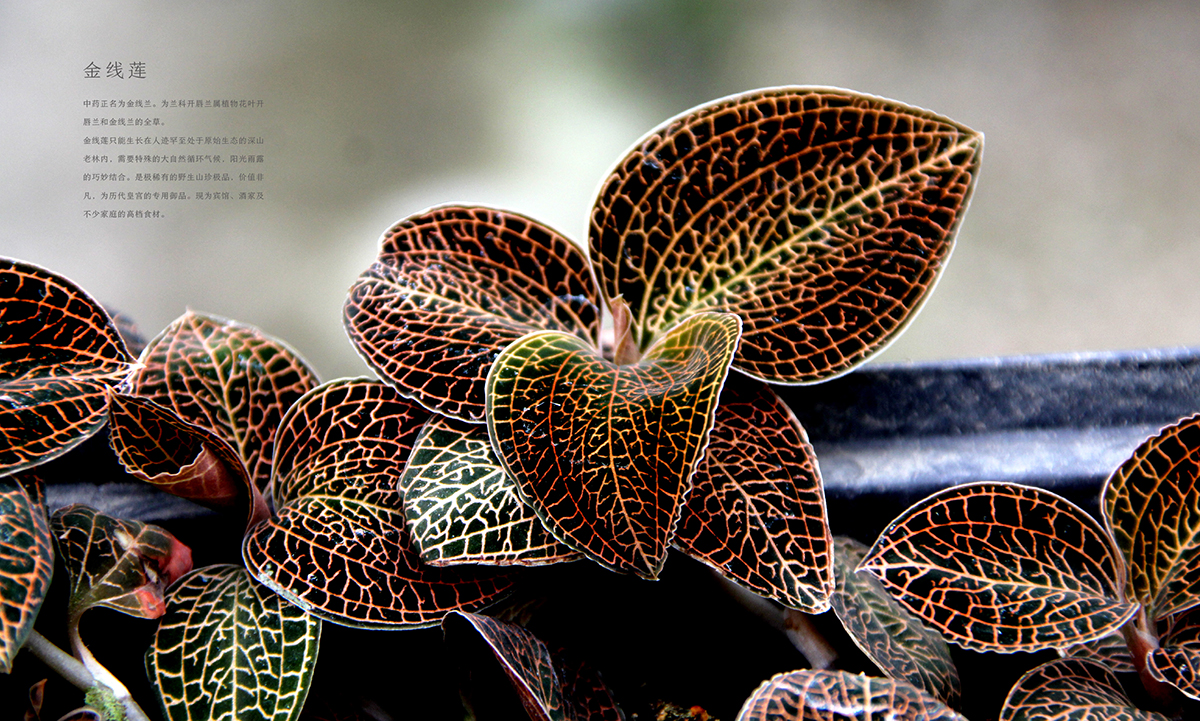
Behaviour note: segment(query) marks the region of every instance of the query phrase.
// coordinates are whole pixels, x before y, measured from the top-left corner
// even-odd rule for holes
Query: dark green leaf
[[[949,488],[920,501],[891,523],[879,538],[859,569],[874,572],[889,590],[910,612],[915,613],[953,642],[972,649],[1006,652],[1061,648],[1110,635],[1135,613],[1138,605],[1122,601],[1123,566],[1106,531],[1082,510],[1055,494],[1035,488],[1001,484],[983,483]]]
[[[51,580],[54,564],[54,552],[40,480],[34,476],[27,474],[20,477],[8,476],[0,477],[0,673],[9,674],[15,656],[32,630]]]
[[[117,383],[136,365],[104,309],[71,281],[31,264],[0,258],[0,472],[9,473],[37,465],[64,453],[98,431],[105,422],[106,401],[105,390]]]
[[[748,374],[770,382],[814,382],[845,372],[896,337],[926,299],[951,251],[954,237],[971,194],[982,148],[982,135],[945,118],[889,100],[838,89],[794,87],[755,91],[710,103],[671,120],[648,134],[621,160],[603,184],[592,214],[589,245],[606,300],[622,297],[632,310],[634,335],[643,350],[678,321],[698,311],[732,312],[742,317],[745,333],[733,366]]]
[[[835,543],[835,569],[836,587],[831,598],[832,608],[856,645],[889,677],[901,679],[921,688],[950,706],[959,707],[962,686],[947,644],[941,636],[926,627],[897,603],[875,577],[868,572],[856,573],[855,569],[869,549],[850,538],[836,538]]]
[[[243,557],[253,576],[293,602],[334,623],[374,628],[420,627],[436,624],[450,610],[477,610],[503,597],[511,589],[512,579],[496,570],[471,567],[436,568],[422,565],[405,528],[404,507],[396,486],[410,450],[429,413],[378,381],[340,379],[323,385],[302,397],[288,412],[279,429],[273,484],[278,517],[254,527],[243,543]]]
[[[738,721],[874,721],[879,718],[894,721],[966,721],[962,717],[931,696],[905,682],[850,674],[839,671],[802,670],[776,675],[761,686],[746,700],[738,716]]]
[[[739,320],[730,314],[705,313],[693,316],[670,331],[636,364],[615,366],[579,337],[552,331],[533,333],[510,345],[495,362],[488,378],[488,425],[494,449],[522,496],[556,537],[609,568],[655,579],[662,567],[693,474],[707,444],[715,408],[739,336]]]
[[[694,477],[692,489],[683,508],[674,543],[677,548],[713,567],[725,576],[760,595],[815,614],[828,609],[833,582],[831,539],[816,456],[793,413],[769,388],[754,382],[726,386],[722,393],[708,447]]]
[[[497,565],[538,565],[578,559],[582,556],[555,539],[542,525],[535,512],[518,497],[515,483],[504,472],[492,450],[486,426],[461,422],[442,416],[433,416],[426,424],[416,441],[409,461],[399,482],[409,527],[423,562],[432,565],[452,565],[470,563]]]
[[[1098,662],[1104,665],[1116,673],[1136,673],[1136,668],[1127,643],[1122,634],[1118,632],[1090,642],[1071,646],[1060,652],[1063,656]]]
[[[516,213],[475,206],[444,206],[405,219],[384,234],[379,257],[352,287],[343,312],[348,335],[367,363],[402,394],[437,412],[474,423],[485,420],[485,382],[489,367],[506,345],[533,331],[556,330],[573,334],[597,346],[600,324],[598,297],[585,255],[577,246],[551,229]]]
[[[318,652],[321,621],[284,601],[277,595],[254,582],[242,567],[227,565],[201,568],[185,577],[171,590],[167,607],[146,657],[148,674],[155,683],[166,718],[173,721],[287,721],[298,718],[310,686]]]
[[[1098,663],[1082,659],[1065,658],[1052,661],[1035,668],[1021,677],[1009,692],[1000,715],[1000,721],[1168,721],[1166,717],[1156,713],[1139,710],[1123,692],[1120,682],[1110,670]]]

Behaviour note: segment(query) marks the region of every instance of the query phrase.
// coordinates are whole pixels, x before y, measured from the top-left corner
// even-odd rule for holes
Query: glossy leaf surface
[[[879,718],[894,721],[965,721],[964,718],[924,692],[903,681],[870,677],[838,671],[800,670],[774,676],[757,689],[745,702],[738,716],[738,721],[874,721]]]
[[[315,374],[290,347],[251,326],[188,311],[152,340],[140,357],[145,366],[120,387],[123,392],[147,398],[172,411],[185,420],[212,431],[228,442],[237,452],[259,490],[264,492],[270,475],[275,430],[286,408],[317,383]]]
[[[578,559],[582,556],[557,540],[546,530],[532,508],[519,499],[514,481],[508,477],[493,453],[486,426],[461,422],[442,416],[433,416],[426,424],[416,441],[409,461],[399,482],[409,528],[424,563],[435,565],[474,563],[494,565],[538,565]]]
[[[1093,641],[1068,647],[1060,653],[1065,657],[1071,657],[1101,663],[1116,673],[1136,673],[1136,668],[1127,643],[1122,634],[1118,632]]]
[[[875,577],[867,572],[856,573],[855,569],[867,553],[868,548],[849,538],[836,538],[835,543],[835,565],[836,587],[831,597],[832,608],[856,645],[889,677],[902,679],[953,707],[960,706],[961,686],[957,670],[945,640],[938,634],[930,630],[898,604]]]
[[[529,717],[537,721],[568,721],[568,710],[550,653],[543,642],[522,627],[477,614],[454,612],[442,621],[448,632],[458,622],[465,622],[483,639],[515,688]]]
[[[665,123],[636,144],[604,182],[591,216],[590,249],[606,299],[623,297],[633,312],[635,338],[643,350],[673,324],[698,311],[732,312],[742,317],[745,332],[734,367],[762,380],[791,383],[814,382],[846,371],[894,338],[924,302],[948,256],[972,190],[982,148],[982,135],[942,117],[892,101],[831,88],[782,88],[750,92],[705,105]]]
[[[1099,663],[1081,659],[1059,659],[1037,667],[1022,676],[1009,692],[1000,715],[1000,721],[1167,721],[1167,717],[1137,708],[1124,693],[1120,682],[1112,672]]]
[[[69,615],[74,619],[93,606],[105,606],[136,617],[157,618],[164,613],[164,590],[192,568],[191,550],[160,527],[132,520],[117,519],[86,506],[76,504],[56,510],[51,517],[51,529],[59,552],[70,575]]]
[[[1199,414],[1171,426],[1146,441],[1110,477],[1103,490],[1103,505],[1112,534],[1127,559],[1130,578],[1130,595],[1145,606],[1152,619],[1157,620],[1200,603],[1200,443],[1200,418]]]
[[[496,453],[521,494],[555,536],[607,567],[654,579],[663,566],[682,500],[708,439],[714,411],[738,339],[739,321],[729,314],[699,314],[673,328],[637,364],[617,366],[601,357],[597,350],[575,336],[554,332],[533,333],[507,347],[493,366],[488,379],[488,426]]]
[[[57,457],[98,431],[105,422],[105,389],[116,384],[134,367],[134,362],[105,310],[73,282],[41,268],[18,261],[0,258],[0,472],[9,473],[30,467]]]
[[[14,658],[31,632],[51,581],[54,565],[54,551],[40,479],[26,474],[19,477],[11,476],[0,477],[0,673],[9,674]]]
[[[223,439],[213,432],[184,420],[174,413],[145,398],[110,391],[110,444],[122,465],[133,475],[167,493],[191,500],[214,510],[228,511],[247,519],[247,528],[270,514],[265,500],[250,479],[245,466],[235,450]]]
[[[900,603],[951,640],[970,649],[1006,652],[1061,648],[1107,636],[1132,616],[1138,606],[1121,601],[1124,569],[1105,530],[1082,510],[1053,493],[1030,487],[983,483],[950,488],[918,502],[890,524],[877,541],[860,567],[876,574]]]
[[[155,683],[166,718],[176,721],[291,721],[300,715],[311,681],[318,654],[321,622],[255,582],[240,566],[224,565],[198,569],[173,588],[147,657],[147,673]]]
[[[552,330],[573,334],[597,346],[600,323],[599,299],[584,252],[560,234],[522,215],[483,207],[444,206],[407,218],[385,233],[378,258],[351,289],[344,310],[344,322],[353,343],[367,363],[402,394],[437,412],[472,422],[484,422],[485,382],[490,366],[506,345],[533,331]]]
[[[828,609],[833,582],[831,539],[816,457],[805,433],[788,407],[767,386],[730,380],[720,397],[709,445],[693,479],[693,487],[684,506],[674,542],[677,548],[709,565],[746,588],[791,607],[817,613]]]
[[[289,411],[279,431],[273,484],[278,517],[254,527],[243,543],[243,558],[254,577],[318,616],[340,624],[377,628],[436,625],[450,610],[476,610],[503,597],[512,586],[508,576],[485,568],[436,568],[422,565],[405,526],[404,507],[396,485],[413,444],[429,413],[382,383],[360,379],[325,383],[302,398]]]

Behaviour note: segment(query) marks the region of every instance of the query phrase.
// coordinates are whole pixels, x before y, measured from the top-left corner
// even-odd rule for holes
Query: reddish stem
[[[1125,624],[1121,630],[1132,656],[1139,678],[1151,698],[1163,709],[1175,715],[1181,710],[1181,700],[1175,688],[1153,677],[1148,666],[1149,655],[1159,647],[1157,635],[1152,631],[1144,608],[1139,608],[1138,613],[1132,621]]]

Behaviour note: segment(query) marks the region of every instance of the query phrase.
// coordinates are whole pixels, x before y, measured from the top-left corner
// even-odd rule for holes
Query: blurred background
[[[921,315],[880,359],[891,361],[1200,344],[1200,39],[1200,3],[841,0],[830,2],[690,0],[451,0],[325,3],[309,1],[172,3],[128,0],[41,3],[6,0],[0,11],[0,252],[65,273],[103,302],[130,314],[150,337],[189,307],[251,323],[297,347],[324,379],[366,372],[340,329],[344,292],[374,258],[380,233],[404,216],[447,201],[478,202],[524,212],[581,241],[595,190],[603,174],[637,138],[667,118],[710,99],[764,86],[810,84],[848,87],[931,109],[986,133],[980,184],[944,279]],[[85,99],[126,97],[262,99],[258,111],[159,112],[178,132],[262,135],[262,201],[163,203],[168,217],[157,220],[85,220],[83,193],[100,188],[83,182],[85,117],[118,115],[85,109]],[[146,62],[146,79],[84,79],[85,65]]]

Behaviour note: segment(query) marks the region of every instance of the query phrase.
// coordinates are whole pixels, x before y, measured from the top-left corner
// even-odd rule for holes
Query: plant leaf
[[[556,540],[544,527],[534,511],[518,497],[515,483],[504,471],[492,450],[486,426],[461,422],[442,416],[432,416],[421,431],[399,482],[410,532],[425,564],[452,565],[471,563],[498,565],[539,565],[575,560],[582,555]]]
[[[11,673],[13,659],[24,644],[33,627],[51,581],[54,565],[54,552],[40,479],[30,474],[0,477],[0,673]]]
[[[1071,646],[1059,652],[1065,657],[1081,659],[1100,663],[1116,673],[1137,673],[1136,668],[1127,643],[1123,636],[1118,632],[1093,641]]]
[[[560,647],[551,653],[554,668],[559,680],[569,711],[568,718],[580,721],[625,721],[625,716],[609,688],[597,671],[584,661],[576,658]]]
[[[109,408],[110,422],[110,444],[123,467],[134,476],[170,494],[191,500],[215,510],[234,512],[247,519],[247,528],[270,515],[266,501],[248,476],[245,465],[232,447],[216,433],[186,421],[173,412],[147,399],[110,390]]]
[[[1138,709],[1125,694],[1117,677],[1102,664],[1085,659],[1065,658],[1051,661],[1035,668],[1023,675],[1009,692],[1000,715],[1000,721],[1168,721],[1166,716]]]
[[[902,679],[924,690],[950,706],[958,708],[961,698],[961,686],[957,670],[944,639],[902,608],[871,573],[856,573],[854,569],[866,555],[868,548],[850,538],[836,538],[834,555],[836,586],[831,598],[832,608],[856,645],[889,677]]]
[[[461,619],[477,632],[492,652],[516,690],[529,717],[535,721],[568,721],[567,708],[550,653],[541,641],[522,627],[477,614],[452,612],[442,622],[447,634]]]
[[[149,399],[176,413],[185,420],[215,433],[234,447],[257,487],[265,494],[270,475],[275,431],[286,408],[317,383],[315,374],[297,353],[281,341],[268,336],[251,326],[188,311],[150,342],[140,358],[145,367],[129,377],[119,390]]]
[[[939,631],[950,641],[975,650],[1007,652],[1061,648],[1110,635],[1135,613],[1138,605],[1120,601],[1124,569],[1105,530],[1077,506],[1048,491],[1015,485],[983,483],[949,488],[913,505],[887,527],[858,569],[874,572],[902,605]]]
[[[166,717],[172,721],[229,721],[236,720],[287,721],[298,718],[309,690],[318,652],[322,621],[285,602],[277,595],[254,582],[242,567],[230,565],[201,568],[183,578],[170,594],[167,607],[146,657],[147,672],[156,687]]]
[[[699,311],[733,312],[742,317],[745,334],[733,367],[769,382],[802,383],[819,381],[847,371],[894,338],[924,302],[948,256],[973,187],[982,148],[982,135],[940,116],[885,99],[837,89],[793,87],[754,91],[711,103],[666,122],[635,145],[603,183],[590,220],[590,249],[606,300],[622,297],[632,309],[634,335],[643,350],[677,321]]]
[[[584,253],[570,241],[549,228],[516,213],[475,206],[441,206],[403,220],[384,234],[378,259],[352,287],[343,312],[348,335],[366,362],[400,393],[439,413],[479,424],[485,420],[485,380],[491,364],[505,346],[532,331],[561,330],[598,345],[600,322],[599,300]]]
[[[1142,444],[1108,479],[1102,492],[1102,503],[1110,531],[1128,561],[1130,595],[1144,606],[1151,620],[1157,620],[1200,603],[1200,465],[1200,414],[1166,428]]]
[[[318,616],[339,624],[373,628],[417,627],[435,625],[450,610],[476,610],[502,598],[512,586],[511,578],[494,570],[470,567],[435,568],[422,565],[405,528],[404,508],[396,484],[412,446],[429,413],[378,381],[344,379],[322,385],[302,397],[288,412],[280,426],[273,480],[278,517],[254,527],[243,542],[243,557],[249,570],[257,579]]]
[[[1165,646],[1152,651],[1147,658],[1147,667],[1152,677],[1159,681],[1171,685],[1190,698],[1196,700],[1200,700],[1200,646]]]
[[[617,366],[601,357],[596,349],[575,336],[552,331],[531,334],[510,345],[495,362],[488,378],[488,426],[494,448],[504,468],[518,484],[518,491],[556,537],[608,568],[655,578],[661,569],[691,478],[707,443],[717,401],[737,342],[740,324],[735,315],[706,313],[691,317],[665,335],[637,364]]]
[[[57,548],[69,573],[71,587],[67,613],[75,620],[86,610],[95,606],[104,606],[131,615],[154,619],[164,614],[164,590],[192,568],[191,550],[160,527],[133,520],[118,519],[83,505],[74,504],[57,510],[51,515],[50,524]]]
[[[720,398],[708,447],[693,480],[693,488],[683,508],[673,545],[756,593],[810,613],[827,611],[833,584],[831,541],[817,459],[804,431],[789,408],[768,388],[759,384],[727,384]]]
[[[774,676],[757,689],[746,701],[737,717],[738,721],[871,721],[884,718],[894,721],[966,721],[962,717],[928,694],[905,682],[850,674],[840,671],[800,670]]]
[[[119,382],[135,365],[109,316],[101,306],[71,281],[31,264],[0,257],[0,473],[9,473],[34,466],[61,455],[88,438],[104,425],[106,405],[105,389]]]

